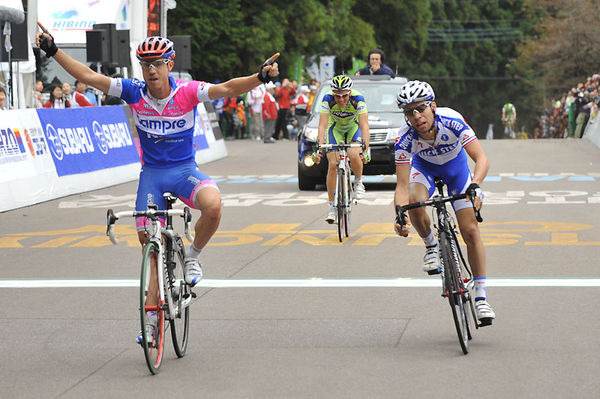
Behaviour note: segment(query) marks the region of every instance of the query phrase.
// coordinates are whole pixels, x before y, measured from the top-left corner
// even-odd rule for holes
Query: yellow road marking
[[[395,234],[391,223],[366,223],[357,227],[342,244],[338,241],[336,228],[303,230],[301,223],[262,224],[258,223],[247,226],[239,230],[218,230],[207,246],[221,247],[258,244],[263,247],[274,246],[286,246],[298,242],[314,246],[337,246],[342,245],[377,246],[391,239],[408,246],[423,246],[422,239],[415,233],[409,234],[409,240],[401,239]],[[600,241],[580,241],[578,232],[593,230],[594,225],[579,223],[509,221],[482,223],[480,230],[485,246],[525,245],[530,246],[600,246]],[[106,226],[89,225],[70,229],[6,234],[0,237],[0,248],[51,248],[66,247],[93,248],[109,246],[110,242],[105,235]],[[116,234],[120,242],[130,247],[140,247],[135,227],[128,225],[116,225]]]

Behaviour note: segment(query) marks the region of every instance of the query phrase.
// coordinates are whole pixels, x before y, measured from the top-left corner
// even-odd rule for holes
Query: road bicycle
[[[438,193],[428,200],[395,207],[401,225],[405,224],[406,211],[420,207],[429,206],[433,207],[434,225],[439,243],[441,270],[430,271],[429,274],[441,273],[442,283],[442,297],[447,297],[451,308],[454,322],[460,345],[464,354],[468,354],[468,343],[472,338],[469,320],[471,316],[476,329],[489,323],[485,324],[477,320],[471,293],[474,285],[473,276],[468,264],[465,260],[458,241],[455,222],[446,208],[446,203],[467,198],[467,194],[460,194],[444,196],[444,185],[443,180],[435,177],[435,183]],[[484,221],[473,203],[473,207],[478,222]]]
[[[338,152],[338,161],[337,176],[335,190],[334,201],[333,205],[337,210],[337,228],[339,241],[342,242],[344,237],[349,237],[351,209],[353,204],[358,203],[355,197],[354,188],[351,181],[351,170],[347,150],[349,148],[364,148],[363,143],[355,143],[321,144],[317,147],[320,149],[331,149]]]
[[[511,120],[508,118],[503,118],[504,132],[505,137],[508,138],[514,139],[516,138],[516,134],[513,128],[512,129]]]
[[[184,269],[185,247],[181,238],[173,229],[173,216],[179,215],[183,218],[185,235],[188,240],[193,241],[190,232],[191,213],[188,207],[181,209],[171,209],[177,198],[168,193],[164,193],[167,204],[167,210],[158,210],[156,206],[149,205],[147,211],[125,211],[114,213],[112,209],[107,210],[107,235],[114,244],[118,243],[114,230],[114,225],[117,220],[124,217],[146,217],[150,222],[147,228],[148,241],[143,247],[143,255],[141,267],[139,299],[140,299],[140,319],[142,335],[142,345],[148,368],[152,374],[157,374],[163,358],[164,348],[164,338],[166,330],[170,327],[173,346],[178,358],[184,357],[187,348],[189,328],[189,307],[195,295],[184,279]],[[157,319],[152,340],[148,342],[146,331],[146,315],[147,311],[156,311]],[[149,304],[148,296],[158,298],[157,304]],[[161,218],[166,218],[165,226],[161,227]],[[153,286],[150,281],[158,281]]]

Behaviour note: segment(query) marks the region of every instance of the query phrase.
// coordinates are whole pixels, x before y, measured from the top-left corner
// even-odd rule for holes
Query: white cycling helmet
[[[423,82],[416,80],[408,82],[401,87],[400,91],[397,95],[396,101],[399,108],[403,110],[406,105],[416,102],[423,101],[435,101],[435,94],[431,86],[427,82]]]

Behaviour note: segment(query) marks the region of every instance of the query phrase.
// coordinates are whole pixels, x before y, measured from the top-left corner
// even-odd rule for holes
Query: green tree
[[[540,1],[527,0],[527,4],[536,12],[538,16],[534,34],[528,36],[519,47],[519,55],[514,65],[523,73],[527,83],[538,96],[540,107],[547,107],[554,96],[562,95],[579,82],[584,82],[588,76],[597,71],[597,67],[600,63],[600,26],[597,19],[600,14],[600,5],[598,1],[592,0],[566,0],[559,2],[546,0]]]

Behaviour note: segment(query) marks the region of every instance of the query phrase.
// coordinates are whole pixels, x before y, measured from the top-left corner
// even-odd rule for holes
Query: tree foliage
[[[297,57],[328,54],[337,56],[336,73],[350,68],[351,56],[365,59],[370,48],[379,47],[386,52],[385,62],[401,76],[429,81],[434,88],[440,105],[455,108],[465,116],[479,135],[484,135],[490,122],[499,130],[501,105],[508,101],[513,102],[519,111],[519,125],[533,125],[544,97],[556,90],[565,91],[565,82],[581,81],[590,71],[590,65],[598,65],[600,29],[597,19],[600,9],[598,0],[409,0],[358,1],[354,0],[305,0],[301,1],[265,0],[179,1],[176,8],[168,13],[168,34],[188,34],[192,36],[193,77],[209,81],[222,80],[255,72],[264,59],[277,51],[281,52],[280,71],[285,74]]]
[[[600,65],[600,24],[598,24],[598,15],[600,15],[600,5],[598,1],[590,0],[564,0],[560,2],[545,0],[527,1],[540,17],[535,27],[535,33],[527,38],[519,47],[519,55],[516,63],[521,69],[527,80],[545,104],[555,95],[565,93],[569,87],[583,81],[597,70],[597,65]]]

